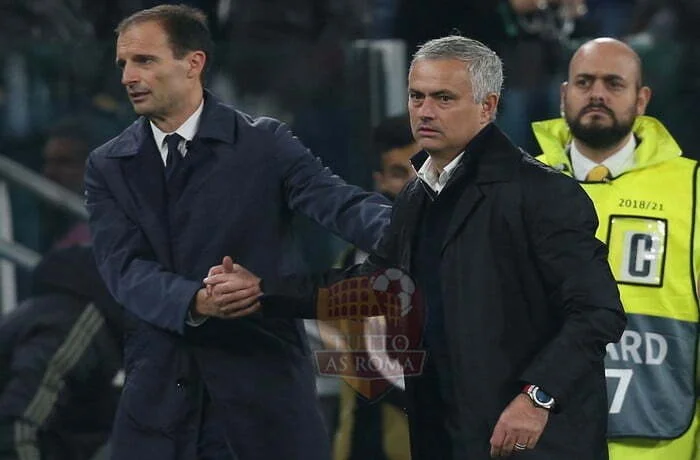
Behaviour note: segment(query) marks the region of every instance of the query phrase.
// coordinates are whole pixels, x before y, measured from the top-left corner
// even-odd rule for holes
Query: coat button
[[[186,388],[187,384],[186,380],[184,378],[180,378],[176,380],[176,388],[179,390],[183,390]]]

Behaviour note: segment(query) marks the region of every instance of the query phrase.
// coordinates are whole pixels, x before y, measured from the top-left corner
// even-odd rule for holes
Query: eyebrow
[[[581,78],[590,79],[603,78],[601,79],[609,81],[612,80],[619,80],[626,81],[626,80],[623,76],[616,74],[606,74],[599,77],[595,75],[587,73],[580,73],[575,76],[575,79]]]
[[[428,93],[428,96],[435,97],[439,97],[444,95],[451,96],[456,96],[456,93],[446,89],[442,89]],[[422,95],[426,94],[425,93],[421,91],[413,89],[414,88],[410,88],[408,89],[409,93],[414,93]]]
[[[157,56],[148,54],[136,54],[131,57],[132,62],[133,61],[138,61],[136,62],[143,61],[149,59],[153,60],[157,60],[158,58]],[[124,64],[126,60],[122,58],[117,58],[115,61],[116,65],[121,68]]]

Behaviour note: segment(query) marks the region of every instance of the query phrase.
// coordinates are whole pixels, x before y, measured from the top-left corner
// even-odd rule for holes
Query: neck
[[[428,152],[434,167],[441,173],[444,169],[446,165],[453,161],[459,154],[462,150],[448,153],[442,152]]]
[[[200,87],[197,91],[193,91],[183,104],[174,114],[160,117],[152,117],[151,120],[160,130],[166,133],[171,133],[177,130],[197,109],[201,103],[203,98],[203,89]]]
[[[572,140],[577,150],[585,157],[599,164],[611,157],[621,150],[628,142],[633,134],[631,132],[617,143],[611,147],[600,149],[596,149],[589,146],[577,139]]]

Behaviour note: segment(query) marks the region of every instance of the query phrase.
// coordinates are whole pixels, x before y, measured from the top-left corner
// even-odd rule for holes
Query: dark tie
[[[165,137],[167,148],[167,153],[165,169],[165,175],[166,181],[170,180],[181,165],[183,160],[183,157],[178,148],[179,144],[184,139],[179,134],[173,133]]]

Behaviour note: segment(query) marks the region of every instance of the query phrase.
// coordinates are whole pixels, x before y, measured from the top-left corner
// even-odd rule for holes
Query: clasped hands
[[[257,312],[261,307],[259,298],[262,294],[260,287],[261,279],[243,267],[234,263],[231,257],[227,256],[222,259],[222,264],[211,267],[203,282],[205,286],[197,292],[193,313],[193,317],[215,317],[225,319],[232,319],[242,317]]]

